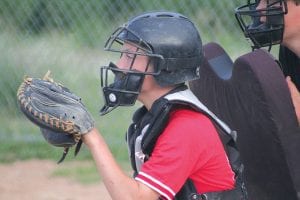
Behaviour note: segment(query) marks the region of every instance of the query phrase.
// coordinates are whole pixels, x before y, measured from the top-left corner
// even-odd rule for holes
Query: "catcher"
[[[93,128],[92,120],[78,99],[65,90],[60,86],[54,86],[59,89],[59,94],[67,94],[76,104],[67,110],[74,114],[73,109],[80,109],[78,120],[74,120],[67,114],[67,119],[64,118],[64,111],[56,115],[56,110],[61,110],[50,106],[45,110],[55,116],[56,120],[54,132],[68,133],[72,130],[72,136],[71,145],[77,142],[80,137],[90,150],[104,182],[112,198],[117,200],[124,199],[141,199],[146,200],[169,199],[192,200],[203,199],[211,200],[216,199],[228,200],[237,199],[246,199],[246,194],[243,182],[240,176],[244,169],[239,159],[239,154],[235,147],[235,133],[203,105],[186,86],[185,82],[200,78],[199,70],[203,60],[202,44],[200,36],[194,24],[186,17],[178,13],[170,12],[150,12],[136,16],[115,31],[106,42],[105,50],[122,54],[117,62],[101,67],[101,82],[105,104],[99,113],[103,115],[120,106],[133,106],[137,100],[144,105],[135,112],[126,135],[131,162],[134,173],[134,179],[127,176],[121,169],[115,160],[103,138],[97,129]],[[49,96],[53,105],[60,104],[59,108],[68,107],[66,100],[54,99],[52,89],[47,89],[43,94],[37,97],[38,102],[45,102],[44,95],[48,97],[45,93],[52,92]],[[53,125],[38,114],[33,117],[35,123],[47,130],[46,137],[53,133]],[[26,87],[21,87],[19,93],[21,105],[27,108],[25,98],[22,93],[26,94]],[[71,121],[71,129],[59,124],[61,121]],[[52,139],[52,143],[56,143],[57,139]],[[28,108],[25,113],[32,113]],[[227,149],[230,154],[226,155]]]

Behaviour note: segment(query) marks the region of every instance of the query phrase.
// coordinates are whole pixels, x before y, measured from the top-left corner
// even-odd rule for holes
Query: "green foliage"
[[[76,41],[85,46],[94,47],[98,47],[102,45],[106,37],[118,26],[126,22],[131,17],[139,13],[154,10],[166,10],[180,12],[192,19],[202,32],[210,32],[205,35],[211,39],[216,39],[216,37],[212,38],[211,30],[222,29],[222,31],[238,28],[234,18],[234,8],[240,4],[239,0],[234,0],[230,2],[213,0],[209,1],[202,1],[192,0],[188,1],[174,0],[156,1],[140,0],[125,0],[121,1],[117,0],[104,1],[92,0],[53,0],[49,1],[41,0],[2,0],[0,3],[0,14],[4,21],[3,26],[7,26],[14,27],[26,34],[33,35],[47,33],[54,30],[67,34],[73,35]],[[217,17],[221,15],[230,17]]]
[[[49,145],[45,145],[45,142],[34,142],[26,141],[28,142],[21,141],[5,140],[1,140],[0,145],[0,162],[12,162],[16,160],[38,159],[47,159],[58,160],[60,157],[62,153],[62,149],[54,149]]]
[[[7,114],[12,114],[18,112],[17,109],[16,93],[22,79],[22,69],[19,70],[14,67],[7,62],[1,62],[0,67],[1,74],[0,83],[0,106],[1,110],[0,113],[4,112]],[[11,112],[6,112],[9,111]]]
[[[8,24],[12,23],[21,27],[25,22],[24,20],[26,20],[30,15],[32,11],[34,6],[40,0],[11,0],[9,1],[5,0],[1,0],[0,3],[0,14],[5,17],[4,18]]]

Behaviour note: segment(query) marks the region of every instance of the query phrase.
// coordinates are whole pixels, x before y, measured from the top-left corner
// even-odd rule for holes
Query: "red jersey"
[[[234,188],[234,173],[231,169],[224,147],[214,126],[208,117],[198,112],[187,109],[179,109],[171,113],[169,121],[163,132],[159,137],[157,141],[151,156],[148,161],[143,164],[139,173],[136,178],[137,181],[140,181],[159,193],[163,198],[172,200],[188,178],[192,180],[196,188],[198,193],[202,193],[227,190]]]

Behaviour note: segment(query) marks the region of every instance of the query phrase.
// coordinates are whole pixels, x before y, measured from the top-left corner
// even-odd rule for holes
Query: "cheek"
[[[149,89],[151,80],[150,81],[149,76],[146,75],[144,79],[142,87],[142,91],[147,91]]]
[[[123,69],[129,69],[131,65],[131,61],[130,60],[125,58],[123,56],[117,61],[116,66],[117,64],[118,68]]]
[[[141,92],[146,92],[153,89],[154,85],[156,84],[155,80],[153,76],[146,75],[144,79],[144,81],[142,87]]]
[[[298,32],[297,28],[299,27],[295,25],[295,21],[296,19],[292,14],[292,12],[288,12],[290,13],[284,16],[284,40],[286,40],[290,38],[296,36],[294,37],[298,37],[299,32]]]
[[[133,68],[139,71],[145,72],[146,71],[150,71],[148,70],[147,69],[148,59],[147,59],[143,56],[137,56],[134,62]]]

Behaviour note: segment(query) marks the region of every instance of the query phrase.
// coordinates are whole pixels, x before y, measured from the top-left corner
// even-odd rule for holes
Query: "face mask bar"
[[[284,16],[287,12],[287,6],[285,1],[281,0],[271,1],[266,1],[266,8],[256,9],[260,1],[256,1],[252,2],[248,0],[248,4],[236,8],[235,12],[235,16],[237,20],[239,25],[243,32],[246,38],[252,40],[252,50],[257,49],[263,47],[269,47],[269,51],[271,50],[271,46],[282,42],[284,27]],[[264,21],[261,19],[264,18]]]
[[[140,77],[145,75],[145,73],[137,71],[119,69],[115,64],[111,63],[110,62],[109,66],[103,66],[100,68],[101,86],[103,88],[111,87],[111,91],[124,93],[137,94],[139,93],[139,88],[134,87],[130,85],[130,78],[133,77]],[[114,87],[111,86],[114,85]]]
[[[162,60],[164,59],[162,55],[152,53],[152,48],[145,42],[139,37],[131,31],[127,28],[127,27],[123,26],[117,29],[110,37],[106,42],[104,48],[105,51],[117,52],[122,53],[131,53],[133,54],[146,56]],[[142,52],[137,52],[139,51],[133,52],[127,51],[123,51],[118,48],[124,44],[124,42],[130,43],[131,44],[142,50]]]
[[[117,52],[121,54],[121,56],[128,56],[133,58],[127,66],[121,68],[123,69],[118,68],[115,64],[111,63],[107,66],[101,66],[100,73],[101,85],[105,102],[104,107],[100,110],[100,114],[103,115],[111,111],[119,106],[130,106],[134,105],[140,92],[143,82],[145,76],[150,75],[155,76],[160,74],[160,70],[155,70],[153,66],[149,63],[153,63],[159,60],[163,60],[163,57],[160,55],[153,54],[150,46],[145,43],[134,34],[127,29],[123,27],[116,30],[108,40],[105,45],[105,51]],[[144,68],[144,71],[138,71],[132,68],[137,56],[145,56],[149,57],[147,65],[140,68]],[[135,47],[132,50],[124,49],[124,43],[130,44],[130,46]]]
[[[109,66],[105,66],[101,67],[100,71],[101,81],[101,85],[105,102],[105,104],[100,111],[101,116],[102,115],[106,114],[114,109],[119,106],[130,106],[134,105],[138,96],[140,92],[143,81],[145,76],[144,73],[139,72],[135,71],[130,71],[118,69],[117,66],[110,62]]]

